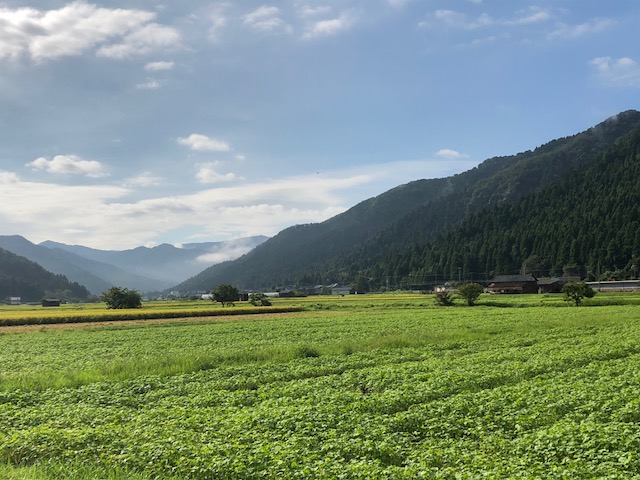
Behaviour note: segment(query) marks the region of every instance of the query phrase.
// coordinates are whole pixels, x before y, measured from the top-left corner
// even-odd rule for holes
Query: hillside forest
[[[71,302],[87,300],[90,294],[85,287],[75,282],[70,282],[65,276],[54,274],[46,270],[39,265],[22,257],[0,248],[0,300],[12,296],[19,295],[22,301],[37,302],[47,297],[53,297]]]
[[[620,114],[580,134],[552,141],[534,150],[512,156],[489,159],[470,171],[444,179],[422,180],[398,187],[378,197],[365,201],[346,212],[323,223],[291,227],[235,261],[213,266],[177,287],[187,290],[224,282],[247,288],[307,287],[312,285],[337,283],[354,285],[360,291],[406,288],[428,288],[447,281],[487,281],[499,274],[531,273],[541,277],[567,275],[593,280],[637,278],[640,261],[639,201],[640,197],[640,112],[631,111]]]

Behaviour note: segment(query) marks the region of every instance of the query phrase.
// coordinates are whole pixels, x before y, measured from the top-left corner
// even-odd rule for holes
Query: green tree
[[[358,275],[354,283],[354,289],[355,289],[357,293],[365,293],[369,291],[370,290],[369,279],[366,277],[362,275]]]
[[[228,284],[220,284],[211,292],[213,297],[213,302],[220,302],[224,308],[225,305],[230,306],[234,306],[236,301],[238,301],[240,296],[239,291],[236,287]]]
[[[466,301],[468,306],[473,306],[480,295],[484,290],[481,284],[475,283],[465,283],[459,287],[457,293]]]
[[[565,300],[568,302],[573,302],[576,306],[580,306],[584,298],[591,298],[595,296],[596,292],[588,285],[583,281],[581,282],[569,282],[565,284],[562,290],[565,296]]]
[[[435,293],[435,301],[436,305],[443,306],[452,306],[454,303],[452,295],[449,292],[445,291],[440,291]]]
[[[254,306],[271,306],[272,304],[268,297],[263,293],[252,293],[249,297],[249,303]]]
[[[533,254],[529,256],[523,261],[521,269],[521,273],[526,274],[532,274],[538,276],[548,274],[549,268],[545,259],[543,259],[538,255]]]
[[[100,297],[101,301],[104,301],[109,309],[121,309],[140,308],[142,305],[142,298],[140,293],[135,290],[129,290],[128,288],[112,287],[106,292],[102,293]]]

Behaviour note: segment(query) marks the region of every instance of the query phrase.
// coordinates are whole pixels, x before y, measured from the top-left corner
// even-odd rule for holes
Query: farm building
[[[537,278],[532,275],[500,275],[502,276],[497,276],[490,282],[488,287],[489,293],[498,294],[509,294],[532,293],[537,293],[538,291]]]
[[[352,288],[347,286],[333,286],[331,289],[331,294],[334,295],[343,295],[341,296],[347,295],[354,294],[356,290]]]
[[[569,282],[573,281],[577,282],[580,281],[580,277],[553,277],[549,278],[541,278],[537,280],[538,289],[538,293],[544,294],[545,293],[562,293],[562,288]]]
[[[61,304],[61,300],[57,299],[50,298],[48,299],[43,299],[42,302],[42,306],[45,307],[59,307]]]
[[[640,280],[622,280],[618,281],[603,281],[585,282],[593,289],[599,291],[631,291],[640,290]]]

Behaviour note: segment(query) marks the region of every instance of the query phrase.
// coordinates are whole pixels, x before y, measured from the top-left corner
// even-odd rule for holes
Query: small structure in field
[[[537,277],[527,274],[525,275],[500,275],[495,277],[489,284],[488,289],[489,293],[496,294],[511,294],[534,293],[538,293]]]
[[[600,291],[635,291],[640,290],[640,280],[620,280],[618,281],[600,281],[586,282],[586,284],[595,290]]]
[[[538,279],[537,283],[538,287],[538,293],[544,294],[547,293],[562,293],[562,289],[567,283],[572,282],[576,282],[580,281],[580,277],[552,277],[550,278],[542,278]]]
[[[45,307],[58,307],[62,304],[60,299],[49,298],[47,299],[43,299],[42,302],[42,306]]]
[[[10,305],[20,305],[21,303],[21,297],[17,296],[13,296],[15,297],[9,297],[8,302],[6,302]]]
[[[355,293],[355,289],[351,287],[345,286],[333,286],[331,290],[331,294],[334,295],[339,295],[341,296],[353,294]]]

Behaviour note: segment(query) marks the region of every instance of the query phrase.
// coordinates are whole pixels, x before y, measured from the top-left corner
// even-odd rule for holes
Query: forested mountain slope
[[[146,285],[133,275],[122,271],[113,266],[85,259],[79,256],[61,249],[51,248],[34,244],[22,236],[16,235],[0,236],[0,247],[17,255],[22,256],[38,264],[48,271],[61,275],[87,287],[91,293],[98,295],[107,290],[114,285],[119,285],[129,287],[135,285]],[[156,285],[156,289],[162,289],[166,284]]]
[[[39,265],[27,259],[0,248],[0,301],[6,298],[15,296],[20,297],[23,302],[27,301],[36,302],[41,300],[47,296],[51,296],[70,301],[86,300],[90,293],[86,288],[74,282],[70,282],[62,275],[56,275],[47,271]]]
[[[600,160],[607,151],[640,124],[640,112],[627,110],[580,134],[552,141],[534,150],[507,157],[498,157],[487,160],[472,170],[443,179],[421,180],[397,187],[377,197],[366,200],[340,215],[321,223],[290,227],[234,262],[217,265],[175,287],[181,290],[207,290],[220,283],[231,283],[242,288],[267,288],[274,285],[304,285],[336,281],[351,282],[358,273],[367,271],[372,265],[379,264],[383,257],[429,241],[458,226],[466,219],[484,209],[511,204],[542,189],[561,178]],[[407,271],[415,270],[420,265],[411,265]],[[395,275],[403,273],[401,268]]]
[[[429,284],[444,279],[486,280],[496,274],[513,274],[522,270],[542,276],[561,275],[568,268],[584,277],[594,280],[637,278],[640,273],[640,126],[616,144],[598,160],[582,166],[536,193],[522,198],[516,203],[495,208],[487,208],[470,216],[458,227],[430,242],[417,241],[409,247],[394,251],[382,250],[373,243],[360,251],[353,251],[323,268],[325,276],[337,271],[349,277],[362,276],[370,282],[372,287],[383,286],[390,281],[392,285]]]

